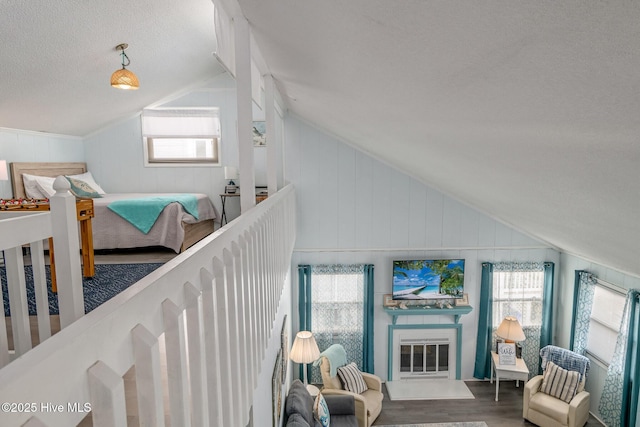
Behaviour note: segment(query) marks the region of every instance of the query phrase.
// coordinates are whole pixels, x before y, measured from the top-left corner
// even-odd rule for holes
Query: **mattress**
[[[148,233],[144,234],[129,222],[110,210],[107,205],[116,200],[157,196],[167,196],[171,193],[128,193],[124,194],[106,194],[101,198],[93,199],[95,216],[92,221],[94,250],[109,249],[119,249],[158,246],[167,247],[179,253],[185,234],[182,223],[193,224],[201,221],[212,220],[218,217],[217,211],[206,194],[195,194],[198,203],[198,220],[186,212],[180,203],[174,202],[166,206]]]

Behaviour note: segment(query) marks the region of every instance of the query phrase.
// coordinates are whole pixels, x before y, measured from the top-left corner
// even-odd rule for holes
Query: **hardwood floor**
[[[484,421],[491,427],[535,426],[522,418],[522,406],[523,386],[515,387],[515,382],[509,381],[500,382],[500,390],[499,401],[495,403],[495,385],[487,381],[466,381],[465,383],[476,398],[474,399],[438,400],[390,401],[384,385],[384,398],[382,412],[373,425],[381,425],[473,421]],[[590,416],[587,427],[603,426],[594,417]]]

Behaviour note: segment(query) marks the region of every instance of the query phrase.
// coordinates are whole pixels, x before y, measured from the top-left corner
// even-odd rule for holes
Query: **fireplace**
[[[432,328],[428,329],[413,329],[397,330],[393,337],[393,362],[391,367],[393,371],[392,379],[397,380],[428,379],[456,379],[457,347],[457,329],[445,328]]]
[[[449,365],[449,341],[440,339],[427,339],[425,340],[403,340],[400,344],[400,349],[399,368],[402,379],[406,378],[423,377],[445,378],[448,377]]]

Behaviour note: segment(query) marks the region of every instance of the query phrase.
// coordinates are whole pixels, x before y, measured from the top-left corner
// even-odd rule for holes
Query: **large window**
[[[492,292],[493,296],[492,303],[492,329],[494,334],[503,319],[507,316],[513,316],[517,318],[523,329],[526,339],[520,343],[522,347],[522,356],[530,371],[534,374],[538,371],[540,346],[543,323],[543,305],[545,285],[545,267],[542,263],[527,262],[523,263],[494,263],[492,278],[493,287]]]
[[[211,166],[220,164],[219,154],[220,124],[217,109],[207,108],[168,108],[164,109],[144,109],[142,115],[142,130],[145,149],[145,166],[196,166]]]
[[[601,286],[595,286],[593,298],[593,304],[590,316],[586,350],[592,356],[605,364],[609,364],[613,358],[617,338],[620,330],[625,302],[625,296],[622,294]]]
[[[496,329],[507,315],[514,315],[519,321],[523,328],[532,327],[540,327],[542,320],[542,301],[544,285],[544,275],[543,271],[495,271],[493,274],[493,325]]]
[[[300,293],[302,297],[300,309],[300,329],[312,331],[320,350],[323,351],[333,344],[341,344],[345,349],[348,361],[356,363],[361,370],[369,372],[372,367],[372,315],[373,265],[330,265],[298,266],[302,274],[300,281]],[[313,368],[310,375],[311,381],[321,383],[322,381],[319,369]]]

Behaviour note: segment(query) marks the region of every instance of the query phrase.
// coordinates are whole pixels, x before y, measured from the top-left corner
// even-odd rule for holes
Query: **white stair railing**
[[[21,357],[0,370],[0,402],[9,402],[8,412],[0,411],[0,425],[76,426],[86,415],[83,411],[90,409],[94,426],[123,426],[127,424],[123,376],[134,366],[139,420],[140,425],[163,426],[167,415],[172,426],[246,426],[259,373],[269,337],[272,332],[284,284],[290,271],[290,261],[295,239],[295,195],[292,187],[288,186],[189,249]],[[164,407],[162,382],[165,375],[168,381],[168,407]],[[166,372],[161,363],[162,346],[166,351]],[[26,413],[24,404],[33,404],[31,413]]]
[[[5,366],[12,358],[21,356],[32,348],[32,340],[29,316],[23,255],[23,245],[30,245],[30,249],[34,284],[39,342],[42,342],[51,336],[48,295],[45,268],[43,240],[53,237],[56,247],[56,274],[58,281],[58,298],[61,326],[65,327],[84,315],[84,309],[75,198],[69,191],[71,185],[63,178],[58,177],[53,185],[57,192],[50,200],[50,212],[29,213],[23,210],[4,211],[0,217],[0,249],[4,254],[13,340],[13,350],[9,349],[5,316],[0,316],[0,367]]]

